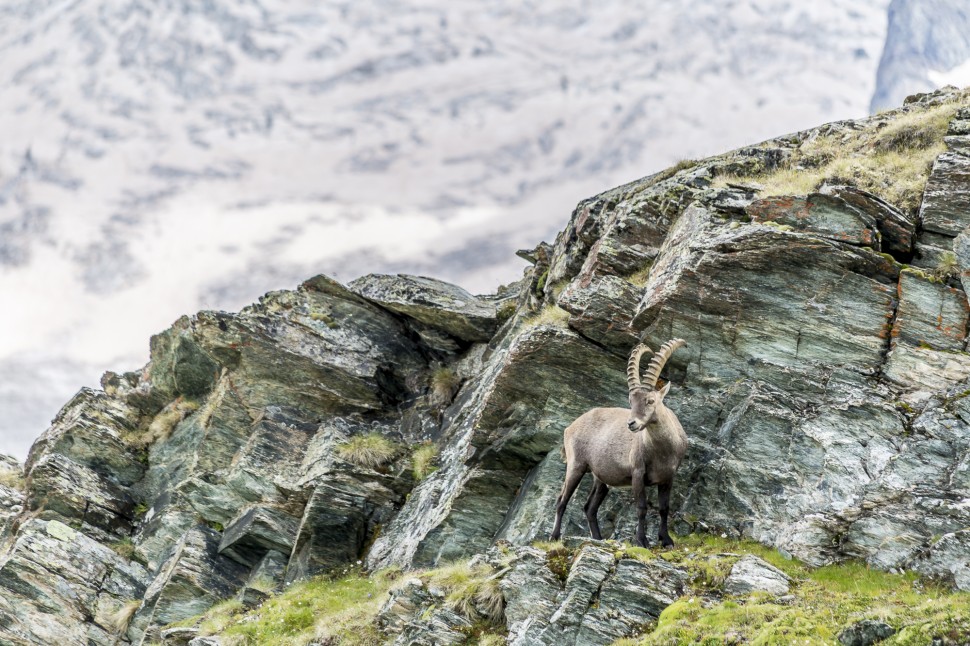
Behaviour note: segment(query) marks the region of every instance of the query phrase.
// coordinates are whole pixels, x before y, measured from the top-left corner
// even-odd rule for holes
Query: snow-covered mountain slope
[[[889,7],[886,42],[878,69],[877,84],[871,105],[872,112],[900,104],[906,96],[947,85],[970,86],[970,5],[964,0],[892,0]]]
[[[93,385],[104,369],[124,370],[145,361],[144,337],[199,307],[236,309],[270,288],[291,287],[304,277],[324,271],[344,280],[372,271],[404,271],[440,276],[481,292],[516,277],[522,265],[511,253],[558,230],[578,199],[674,163],[828,120],[865,115],[884,34],[886,0],[689,0],[446,3],[439,0],[336,3],[302,1],[14,0],[0,5],[0,295],[0,450],[21,454],[62,402],[81,384]]]

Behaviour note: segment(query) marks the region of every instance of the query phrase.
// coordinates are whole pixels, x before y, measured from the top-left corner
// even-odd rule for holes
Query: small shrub
[[[432,473],[435,469],[434,463],[437,457],[438,453],[437,447],[432,443],[425,443],[416,448],[412,455],[412,470],[415,480],[420,481]]]
[[[377,433],[369,433],[369,434],[351,437],[348,441],[338,446],[336,450],[339,457],[356,465],[372,469],[380,468],[393,460],[398,452],[398,445],[394,442]]]

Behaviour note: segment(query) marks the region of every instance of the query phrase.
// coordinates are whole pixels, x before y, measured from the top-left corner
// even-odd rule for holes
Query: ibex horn
[[[683,339],[673,339],[663,344],[660,349],[651,360],[644,378],[644,386],[655,388],[661,371],[668,360],[674,351],[682,346],[687,345]]]
[[[627,374],[628,386],[631,391],[634,389],[642,386],[639,375],[640,369],[640,360],[643,354],[648,353],[652,353],[652,349],[645,344],[640,343],[636,346],[631,353],[628,363],[627,370]]]

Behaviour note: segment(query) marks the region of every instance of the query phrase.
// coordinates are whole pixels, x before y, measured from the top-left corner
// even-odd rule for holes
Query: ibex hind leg
[[[562,489],[556,504],[556,515],[554,527],[551,536],[551,540],[558,540],[561,535],[561,527],[562,517],[568,503],[586,472],[585,467],[581,467],[569,465],[567,471]]]
[[[609,491],[608,486],[594,476],[593,485],[586,503],[583,508],[589,524],[590,534],[593,539],[599,540],[602,538],[597,516],[599,508]]]

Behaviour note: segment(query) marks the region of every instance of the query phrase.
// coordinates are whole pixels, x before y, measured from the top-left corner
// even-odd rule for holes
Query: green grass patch
[[[177,623],[172,626],[198,626],[202,635],[218,635],[223,642],[235,646],[254,646],[268,644],[283,646],[303,646],[311,642],[349,646],[371,646],[385,642],[375,622],[378,611],[402,573],[397,569],[389,569],[366,576],[360,571],[346,571],[339,577],[317,577],[294,585],[247,613],[237,600],[224,601],[203,614]],[[443,590],[448,607],[472,620],[473,626],[468,633],[470,643],[502,644],[504,631],[504,601],[495,572],[487,565],[471,565],[465,560],[436,569],[411,573],[426,582]]]
[[[878,619],[891,625],[900,632],[880,644],[915,646],[932,644],[934,639],[950,639],[949,643],[966,643],[970,636],[970,594],[952,591],[924,580],[912,573],[893,574],[873,569],[863,563],[849,562],[813,569],[797,561],[788,559],[773,549],[748,541],[737,541],[704,535],[677,537],[677,547],[671,550],[648,549],[624,546],[622,555],[643,560],[662,558],[687,569],[690,577],[690,592],[666,609],[650,631],[638,638],[621,640],[614,646],[655,646],[673,644],[837,644],[837,635],[848,626],[864,619]],[[790,598],[782,602],[770,595],[758,594],[738,598],[724,597],[720,589],[734,562],[745,554],[757,555],[785,572],[794,579]]]
[[[391,570],[385,573],[367,577],[355,572],[336,579],[321,577],[294,585],[281,594],[270,598],[259,607],[247,613],[240,602],[232,600],[218,604],[203,615],[177,625],[197,625],[204,636],[218,634],[226,643],[242,646],[254,646],[268,644],[283,646],[301,646],[314,641],[352,646],[370,646],[381,642],[381,637],[374,623],[374,618],[399,571]]]
[[[377,469],[391,462],[398,454],[400,448],[397,444],[378,433],[371,433],[363,435],[354,436],[336,447],[337,456],[356,465],[372,469]]]

